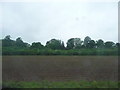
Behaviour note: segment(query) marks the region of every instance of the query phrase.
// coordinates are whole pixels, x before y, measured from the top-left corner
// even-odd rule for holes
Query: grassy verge
[[[11,81],[7,82],[3,82],[3,87],[6,88],[118,88],[118,82],[110,81],[88,81],[90,82],[86,81],[76,81],[78,82],[74,81],[67,81],[63,82],[61,81],[62,82],[53,81],[55,82],[49,81],[43,80],[45,81],[37,82],[26,82],[22,81],[18,82]]]

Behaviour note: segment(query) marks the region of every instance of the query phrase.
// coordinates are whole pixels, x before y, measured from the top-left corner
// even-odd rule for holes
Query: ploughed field
[[[2,61],[2,76],[3,82],[6,81],[40,81],[44,80],[53,81],[67,81],[71,80],[78,81],[82,80],[93,81],[93,80],[100,81],[117,81],[118,79],[118,57],[116,56],[3,56]]]

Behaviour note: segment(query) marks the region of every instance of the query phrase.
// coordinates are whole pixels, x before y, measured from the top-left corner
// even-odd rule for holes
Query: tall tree
[[[2,46],[5,47],[10,47],[15,45],[15,41],[13,40],[11,40],[11,36],[9,35],[7,35],[7,37],[6,35],[4,39],[2,39]]]
[[[73,49],[74,47],[74,38],[72,38],[68,40],[67,43],[67,49]]]
[[[108,42],[105,42],[105,46],[106,48],[110,48],[114,47],[115,43],[114,45],[114,42],[110,41],[106,41]]]
[[[83,40],[82,42],[80,38],[72,38],[68,40],[67,43],[67,49],[77,49],[81,48],[81,47]]]
[[[4,40],[11,40],[11,36],[10,35],[6,35],[8,36],[5,36]]]
[[[84,40],[84,45],[85,47],[90,46],[88,45],[91,40],[92,39],[88,36],[86,36]]]
[[[86,47],[89,48],[95,48],[96,46],[96,44],[94,40],[90,40]]]
[[[48,48],[56,50],[57,49],[63,49],[64,48],[64,44],[63,41],[55,39],[51,39],[50,41],[47,41],[46,46]]]
[[[116,43],[116,47],[119,48],[120,48],[120,43]]]
[[[32,42],[31,48],[43,49],[45,47],[39,42],[34,42],[33,44]]]
[[[16,40],[16,46],[19,47],[27,47],[26,43],[23,42],[21,37],[18,37]]]
[[[63,40],[61,43],[61,49],[65,49],[65,46]]]
[[[74,48],[76,49],[80,49],[82,45],[83,41],[79,38],[74,38]]]
[[[104,41],[101,39],[99,39],[96,43],[97,48],[103,48],[104,46]]]

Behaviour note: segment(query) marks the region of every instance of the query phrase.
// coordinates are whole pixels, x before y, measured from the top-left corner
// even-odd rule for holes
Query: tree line
[[[120,47],[120,43],[115,43],[111,41],[106,41],[105,43],[102,39],[96,40],[98,41],[93,40],[88,36],[85,37],[84,40],[81,40],[81,38],[72,38],[68,39],[67,44],[66,42],[67,46],[65,46],[63,41],[56,39],[52,39],[46,42],[46,45],[42,45],[41,42],[33,42],[30,46],[30,44],[23,41],[21,37],[19,37],[15,40],[12,40],[10,35],[6,35],[4,39],[1,39],[2,43],[2,54],[5,55],[117,55],[119,54],[118,50]]]

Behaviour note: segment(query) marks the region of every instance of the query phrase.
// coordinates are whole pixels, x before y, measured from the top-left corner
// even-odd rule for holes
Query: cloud
[[[51,39],[54,38],[60,39],[66,42],[69,38],[75,37],[79,37],[83,40],[85,36],[89,36],[93,39],[97,40],[98,39],[109,40],[117,42],[118,36],[117,37],[118,33],[117,27],[118,27],[117,21],[118,23],[117,3],[107,2],[93,2],[76,3],[78,2],[72,3],[68,2],[70,3],[65,2],[59,3],[21,3],[17,2],[19,3],[6,3],[2,4],[3,16],[3,23],[2,21],[3,27],[3,37],[6,35],[10,34],[14,39],[20,36],[26,41],[30,43],[34,42],[35,41],[40,41],[44,46],[46,42]]]

